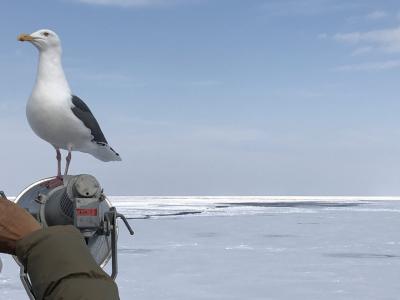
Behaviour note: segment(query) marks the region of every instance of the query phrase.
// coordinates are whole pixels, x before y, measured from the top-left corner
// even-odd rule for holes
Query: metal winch
[[[112,273],[110,276],[115,279],[118,271],[117,258],[117,243],[118,231],[117,218],[121,218],[132,236],[134,233],[125,217],[117,212],[105,195],[98,180],[93,175],[82,174],[73,176],[65,176],[62,185],[55,187],[50,187],[50,181],[55,178],[42,179],[34,183],[28,187],[17,196],[15,202],[25,209],[40,223],[44,226],[67,225],[73,225],[81,232],[92,255],[96,261],[103,269],[110,259],[112,259]],[[31,299],[35,299],[33,295],[30,281],[26,271],[16,257],[15,258],[21,267],[20,274],[21,280]]]

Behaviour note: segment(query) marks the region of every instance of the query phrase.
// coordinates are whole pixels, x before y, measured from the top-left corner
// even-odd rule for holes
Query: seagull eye
[[[48,37],[50,35],[49,32],[43,32],[42,35]]]

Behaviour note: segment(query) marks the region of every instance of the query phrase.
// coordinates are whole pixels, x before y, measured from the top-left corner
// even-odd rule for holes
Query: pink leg
[[[59,186],[63,184],[63,179],[61,175],[61,153],[59,149],[57,147],[56,150],[57,168],[57,176],[53,179],[46,182],[43,184],[48,188],[53,188]]]
[[[68,154],[66,158],[66,164],[64,176],[67,176],[69,168],[70,163],[72,158],[71,150],[68,150]]]
[[[61,158],[62,158],[60,150],[57,147],[56,149],[56,153],[57,153],[56,157],[57,161],[57,178],[61,178]]]

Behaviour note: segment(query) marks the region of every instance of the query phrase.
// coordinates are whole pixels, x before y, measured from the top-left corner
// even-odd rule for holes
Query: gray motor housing
[[[48,226],[61,225],[74,225],[81,230],[83,230],[87,233],[91,231],[95,231],[101,226],[102,216],[100,209],[100,204],[105,198],[99,183],[95,177],[85,174],[75,176],[73,177],[68,177],[64,184],[63,188],[55,190],[54,192],[47,194],[44,206],[44,216],[40,215],[43,220]],[[44,198],[41,198],[42,203]]]

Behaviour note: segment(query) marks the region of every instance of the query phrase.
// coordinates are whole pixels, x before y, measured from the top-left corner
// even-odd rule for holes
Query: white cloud
[[[158,5],[163,4],[164,1],[156,0],[77,0],[75,1],[80,2],[88,4],[103,5],[124,6],[141,6]]]
[[[111,71],[107,72],[82,68],[78,67],[70,67],[65,69],[67,76],[72,81],[84,81],[90,84],[100,85],[105,86],[132,87],[136,88],[139,87],[143,87],[147,85],[144,81],[139,80],[128,74],[119,73]]]
[[[264,3],[262,7],[269,15],[276,16],[282,16],[301,15],[308,16],[317,15],[336,12],[338,11],[351,10],[360,6],[363,5],[363,2],[358,0],[348,1],[324,0],[270,0]]]
[[[191,128],[190,131],[189,138],[192,143],[200,141],[200,142],[206,142],[211,143],[215,145],[215,143],[228,145],[235,144],[242,145],[243,143],[256,142],[262,140],[266,140],[268,136],[267,132],[258,129],[244,128],[217,127],[209,127],[205,126],[203,127]]]
[[[364,15],[362,15],[352,16],[347,18],[347,21],[350,23],[358,23],[368,21],[366,22],[377,21],[382,20],[388,18],[390,15],[391,14],[387,12],[382,10],[376,10]]]
[[[200,80],[198,81],[193,81],[189,82],[189,85],[194,86],[200,87],[204,87],[217,86],[223,84],[220,81],[216,80]]]
[[[198,2],[195,0],[73,0],[73,1],[87,4],[98,5],[110,6],[131,7],[136,7],[157,6],[164,6],[173,5],[179,3]]]
[[[372,48],[376,48],[385,52],[400,52],[400,27],[393,28],[389,28],[380,30],[376,30],[365,32],[336,33],[332,38],[337,41],[357,45],[361,45],[368,46]]]
[[[318,34],[318,39],[327,39],[329,37],[327,33],[322,33]]]
[[[352,56],[357,56],[369,53],[374,49],[370,46],[363,46],[365,47],[360,47],[355,49],[352,53]]]
[[[377,20],[382,19],[388,16],[388,14],[384,11],[383,11],[378,10],[374,11],[366,15],[365,18],[369,20]]]
[[[365,62],[366,63],[355,64],[343,65],[336,68],[335,67],[335,71],[380,71],[394,69],[400,68],[400,60],[387,60],[387,61]]]

